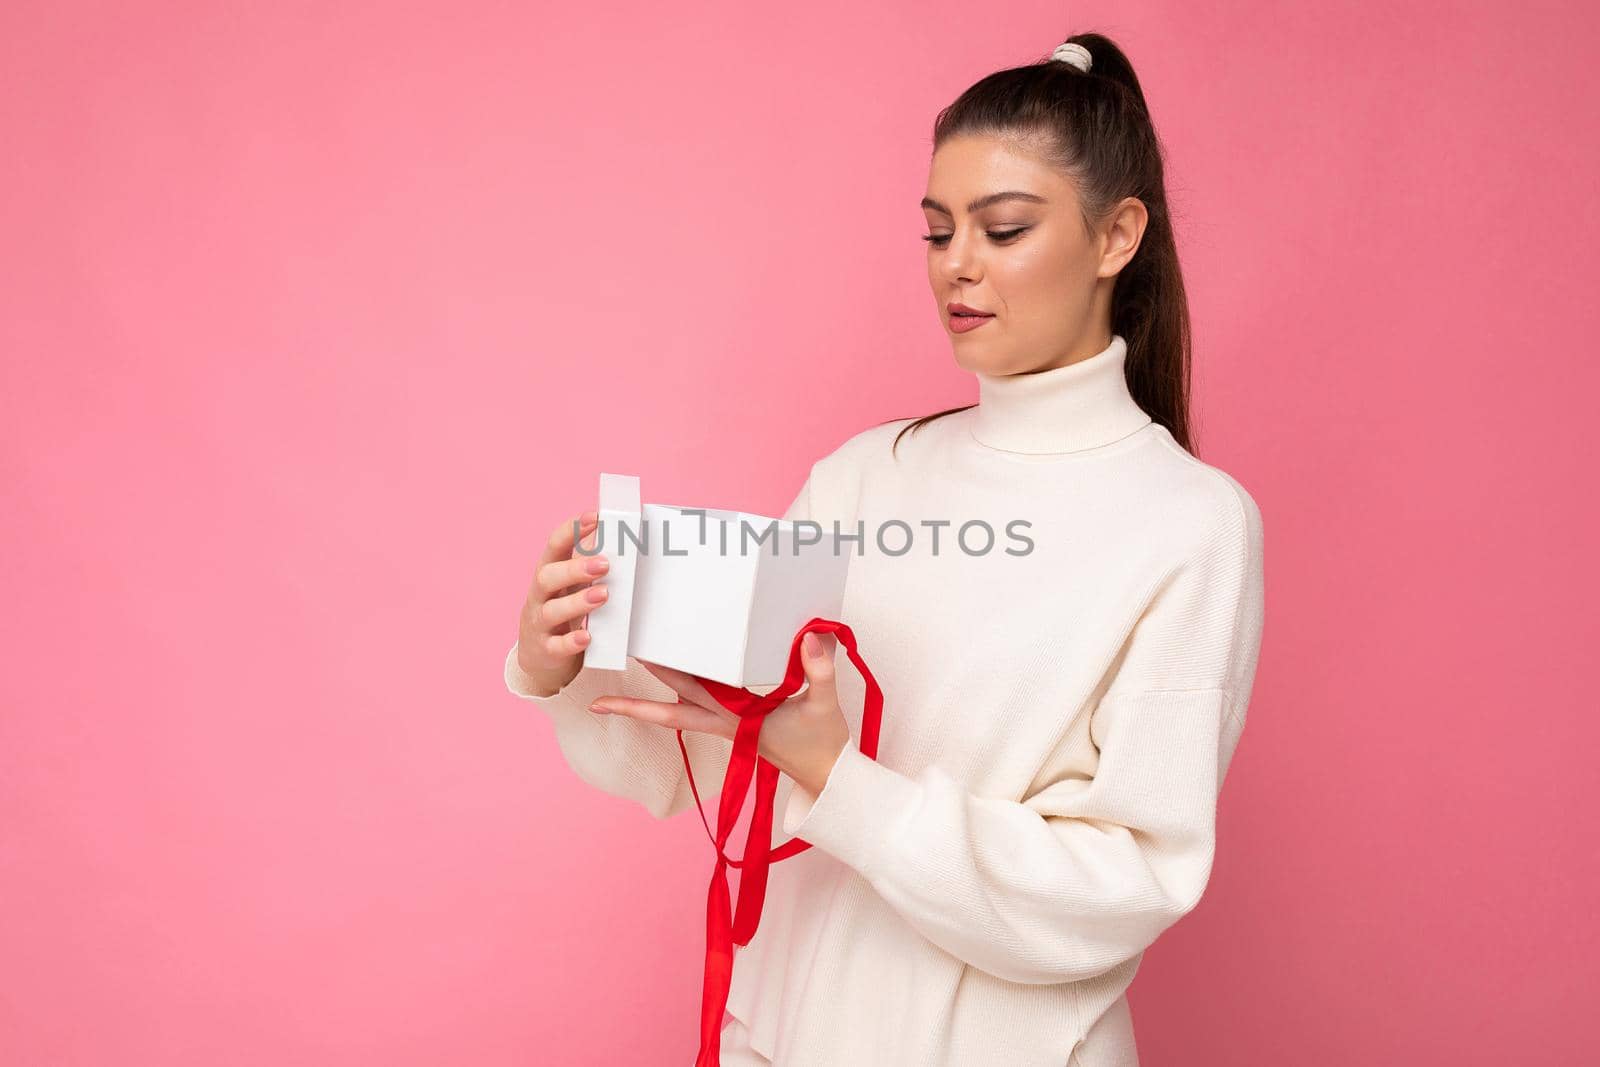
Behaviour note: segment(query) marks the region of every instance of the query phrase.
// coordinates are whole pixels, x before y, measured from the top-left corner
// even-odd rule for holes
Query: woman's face
[[[1117,228],[1087,234],[1071,179],[1018,142],[995,137],[959,136],[946,141],[933,155],[923,207],[928,225],[928,276],[938,312],[951,341],[957,363],[967,370],[1004,375],[1046,369],[1095,353],[1109,343],[1110,297],[1115,273],[1133,253],[1117,245]],[[948,305],[960,303],[993,316],[984,320],[953,317]],[[963,331],[962,324],[981,324]]]

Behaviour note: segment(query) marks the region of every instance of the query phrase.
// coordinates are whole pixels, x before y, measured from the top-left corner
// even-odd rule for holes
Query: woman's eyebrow
[[[1015,190],[998,192],[986,195],[972,201],[967,206],[967,210],[970,214],[995,203],[1011,200],[1018,200],[1042,204],[1049,202],[1043,196]],[[948,208],[938,201],[930,197],[924,197],[921,201],[921,207],[954,217]]]

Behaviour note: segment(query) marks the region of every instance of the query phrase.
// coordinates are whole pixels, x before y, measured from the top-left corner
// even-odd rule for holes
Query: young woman
[[[1244,725],[1263,625],[1262,528],[1258,506],[1234,478],[1194,457],[1188,420],[1189,319],[1164,186],[1162,154],[1139,83],[1122,51],[1101,34],[1076,34],[1043,62],[997,72],[976,83],[938,117],[925,200],[928,279],[957,362],[976,376],[977,404],[864,429],[815,462],[786,517],[856,534],[842,614],[885,694],[877,760],[857,748],[865,683],[850,665],[834,673],[832,640],[803,642],[808,687],[768,716],[760,752],[781,770],[774,844],[797,836],[814,847],[772,866],[759,931],[736,955],[720,1046],[723,1064],[1122,1066],[1138,1062],[1126,992],[1147,946],[1198,903],[1213,867],[1217,796]],[[680,735],[702,794],[717,794],[737,721],[687,675],[632,660],[624,673],[582,669],[586,614],[605,597],[600,561],[574,551],[575,537],[592,539],[593,512],[552,532],[505,665],[507,685],[550,715],[564,756],[582,779],[666,818],[694,804],[678,743]],[[904,553],[905,535],[876,535],[897,520],[917,532]]]

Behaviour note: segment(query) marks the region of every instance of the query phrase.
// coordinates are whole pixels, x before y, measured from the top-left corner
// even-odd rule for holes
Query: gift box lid
[[[599,477],[598,512],[598,547],[594,554],[605,554],[611,564],[603,580],[609,591],[608,600],[588,614],[585,625],[590,634],[590,643],[584,654],[584,666],[600,669],[625,670],[636,571],[639,557],[634,553],[617,552],[610,547],[619,543],[620,530],[625,526],[636,529],[641,525],[640,479],[636,476],[602,473]]]

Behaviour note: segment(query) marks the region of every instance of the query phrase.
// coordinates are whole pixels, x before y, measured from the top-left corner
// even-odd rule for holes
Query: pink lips
[[[949,325],[952,332],[957,333],[964,333],[978,328],[992,319],[994,315],[964,315],[952,313],[948,317]]]

